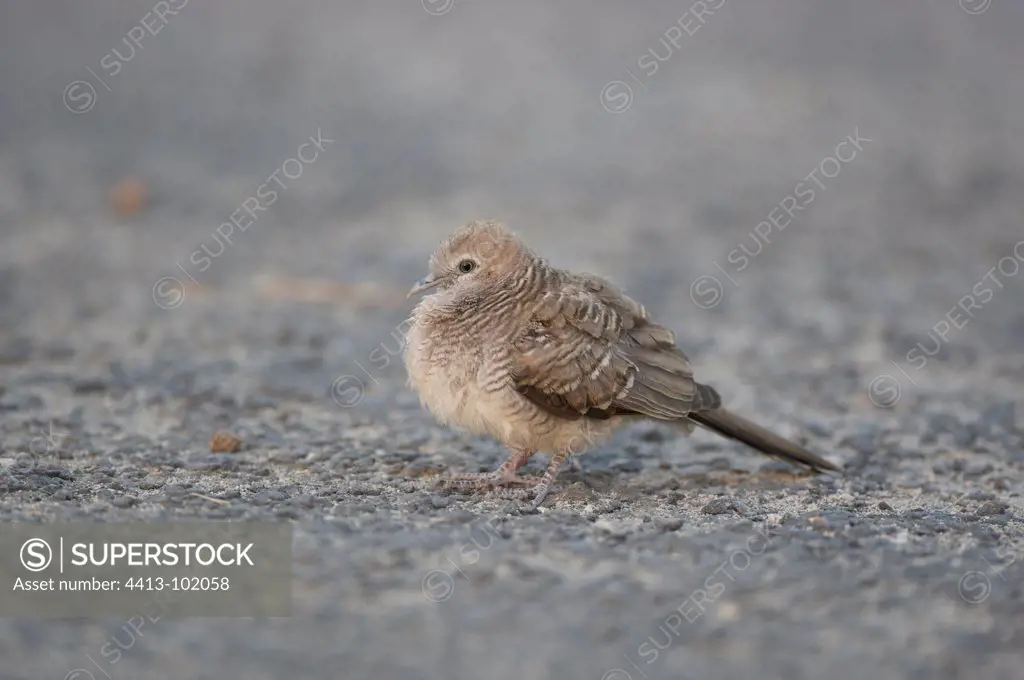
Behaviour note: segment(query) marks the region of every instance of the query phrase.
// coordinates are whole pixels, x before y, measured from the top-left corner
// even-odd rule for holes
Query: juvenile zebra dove
[[[498,439],[512,454],[495,472],[458,474],[445,481],[450,486],[474,489],[501,489],[502,496],[532,496],[535,508],[545,499],[566,457],[580,452],[632,419],[643,418],[669,422],[688,435],[698,425],[746,444],[763,453],[818,470],[837,470],[832,463],[748,420],[726,410],[716,389],[695,381],[687,356],[675,345],[674,332],[652,321],[644,307],[598,276],[573,273],[550,266],[497,221],[475,221],[458,230],[440,244],[429,260],[429,274],[410,291],[410,296],[429,290],[413,311],[404,357],[412,386],[437,420]],[[536,451],[551,454],[546,471],[541,477],[520,477],[516,473]]]

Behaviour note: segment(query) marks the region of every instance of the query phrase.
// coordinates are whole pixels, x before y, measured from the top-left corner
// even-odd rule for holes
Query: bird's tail
[[[835,465],[793,442],[788,440],[749,420],[722,408],[691,412],[687,418],[725,437],[739,441],[755,449],[764,454],[807,466],[816,470],[839,470]]]

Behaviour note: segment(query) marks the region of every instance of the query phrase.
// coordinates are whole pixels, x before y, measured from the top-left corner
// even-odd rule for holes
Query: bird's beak
[[[441,283],[441,278],[436,278],[432,275],[428,275],[417,283],[410,291],[407,296],[407,298],[435,287]]]

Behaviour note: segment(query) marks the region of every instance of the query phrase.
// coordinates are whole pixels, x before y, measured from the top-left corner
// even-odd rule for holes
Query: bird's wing
[[[676,347],[673,332],[651,322],[643,306],[630,299],[608,282],[593,276],[574,276],[557,289],[546,293],[523,332],[513,339],[513,380],[518,390],[537,405],[564,417],[604,418],[621,414],[633,414],[668,420],[683,418],[691,411],[717,407],[721,403],[715,390],[695,383],[687,357]]]

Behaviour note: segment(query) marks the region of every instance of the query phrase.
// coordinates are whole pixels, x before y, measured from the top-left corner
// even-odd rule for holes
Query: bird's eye
[[[457,267],[460,273],[466,274],[472,272],[476,267],[476,263],[471,260],[467,259],[460,262]]]

